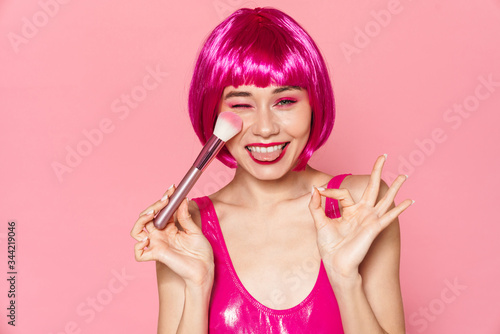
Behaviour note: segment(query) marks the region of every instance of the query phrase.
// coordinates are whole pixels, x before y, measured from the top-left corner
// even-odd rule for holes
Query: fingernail
[[[189,199],[186,195],[186,199],[188,205],[189,203]]]
[[[385,154],[384,153],[385,160],[387,160],[387,156],[389,155]]]
[[[154,209],[153,209],[149,210],[149,211],[145,213],[145,215],[149,215],[153,213],[154,211]]]
[[[147,240],[148,238],[148,236],[145,237],[145,238],[140,241],[143,242]]]
[[[327,190],[323,187],[318,187],[318,189],[317,187],[318,191],[322,191]]]
[[[406,178],[407,180],[409,176],[405,174],[404,175]]]
[[[314,193],[314,188],[315,188],[313,184],[311,192],[311,197]]]
[[[172,184],[167,190],[167,194],[164,195],[161,199],[161,201],[164,201],[168,199],[169,198],[168,191],[174,187],[174,184]]]
[[[412,201],[411,205],[416,202],[413,200]]]

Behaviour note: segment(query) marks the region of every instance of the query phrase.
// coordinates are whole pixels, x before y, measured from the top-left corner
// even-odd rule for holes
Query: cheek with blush
[[[226,148],[233,157],[233,158],[237,159],[237,155],[235,151],[237,148],[238,150],[238,145],[240,145],[241,133],[240,133],[226,142],[225,146]],[[245,148],[243,147],[242,147],[243,149]]]

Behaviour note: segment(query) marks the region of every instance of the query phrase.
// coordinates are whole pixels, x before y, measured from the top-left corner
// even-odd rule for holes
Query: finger
[[[165,192],[160,200],[161,201],[165,201],[170,198],[175,191],[176,187],[175,188],[175,184],[172,184]]]
[[[326,219],[328,219],[321,205],[321,196],[317,188],[313,186],[311,198],[308,206],[316,226],[317,230],[319,230],[325,226],[326,224]]]
[[[384,164],[386,159],[386,155],[382,155],[377,158],[372,171],[369,182],[364,192],[361,200],[374,207],[379,191],[380,183],[382,168]]]
[[[160,210],[168,204],[169,199],[175,191],[175,185],[171,185],[163,195],[161,199],[157,201],[147,208],[140,213],[140,217],[141,216],[149,212],[151,211],[149,210],[154,210],[154,214],[158,213]]]
[[[138,242],[134,245],[134,252],[136,261],[142,262],[143,261],[148,261],[152,260],[151,253],[146,250],[143,249],[149,245],[149,238],[147,238],[147,237],[142,240]]]
[[[166,235],[171,236],[175,235],[179,230],[176,225],[175,222],[169,223],[171,222],[169,222],[163,231]]]
[[[411,205],[415,202],[413,200],[407,199],[399,204],[394,208],[389,211],[384,215],[380,218],[380,223],[383,229],[384,228],[386,227],[395,219],[405,210]]]
[[[188,201],[187,197],[183,199],[183,200],[179,206],[179,207],[176,213],[177,215],[177,219],[179,223],[182,227],[186,233],[201,233],[201,231],[199,227],[193,221],[188,209]]]
[[[377,204],[375,208],[380,216],[384,214],[389,208],[392,204],[393,203],[397,193],[404,182],[406,181],[407,177],[406,175],[399,175],[392,184],[383,197]]]
[[[142,211],[131,232],[131,236],[138,241],[142,240],[148,235],[144,230],[145,227],[151,233],[154,227],[154,224],[147,224],[152,221],[155,215],[164,207],[168,204],[168,200],[175,190],[175,185],[171,185],[164,194],[162,198],[149,207]]]
[[[344,208],[356,204],[353,199],[348,189],[343,188],[339,189],[322,189],[318,188],[318,190],[322,196],[324,196],[338,200],[340,205]]]
[[[157,230],[154,224],[154,221],[152,220],[146,223],[145,227],[149,234],[153,233],[156,229]]]
[[[150,211],[143,215],[139,217],[139,218],[134,225],[132,229],[130,234],[135,240],[140,241],[144,239],[148,234],[144,229],[147,224],[148,223],[153,220],[154,215],[154,211],[152,208]]]

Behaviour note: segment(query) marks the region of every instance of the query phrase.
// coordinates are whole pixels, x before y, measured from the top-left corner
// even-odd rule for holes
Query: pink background
[[[500,1],[494,0],[392,1],[314,1],[306,7],[304,1],[246,1],[232,0],[196,1],[7,1],[0,2],[0,74],[1,146],[0,201],[1,333],[155,333],[158,306],[154,263],[136,263],[133,254],[134,241],[128,234],[140,211],[159,198],[170,184],[179,182],[201,148],[187,116],[187,91],[197,50],[207,33],[228,14],[239,7],[272,6],[286,11],[306,28],[320,46],[331,69],[338,114],[334,132],[326,146],[316,153],[310,164],[332,174],[347,173],[368,174],[378,154],[389,153],[384,178],[390,184],[398,173],[410,174],[396,201],[412,198],[417,202],[400,217],[402,236],[401,277],[408,333],[500,333],[499,244],[500,227],[497,215],[500,160],[498,155],[500,91]],[[17,327],[7,326],[7,221],[16,221]],[[233,172],[216,161],[191,193],[191,197],[212,193],[228,181]],[[67,169],[57,174],[54,165]]]

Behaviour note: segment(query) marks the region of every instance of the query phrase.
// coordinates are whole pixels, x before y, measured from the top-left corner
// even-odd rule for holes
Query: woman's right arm
[[[159,300],[158,334],[183,333],[206,333],[208,326],[208,309],[211,291],[211,284],[204,287],[187,287],[183,280],[176,274],[161,262],[157,262],[156,265]],[[193,322],[192,319],[200,319],[200,322]]]
[[[154,227],[153,221],[154,215],[167,205],[169,196],[171,196],[175,189],[169,189],[163,198],[142,212],[131,233],[138,242],[135,246],[136,261],[157,261],[156,265],[159,300],[158,334],[185,333],[208,333],[208,311],[214,271],[213,254],[210,244],[201,231],[196,204],[192,202],[190,211],[186,199],[182,202],[174,217],[177,217],[178,223],[171,219],[164,230],[159,230]],[[193,212],[198,224],[194,222],[189,212]]]
[[[156,269],[158,290],[159,302],[158,327],[158,334],[165,334],[176,333],[183,313],[184,301],[185,298],[184,293],[185,284],[182,278],[176,274],[164,264],[158,261],[156,263]]]

